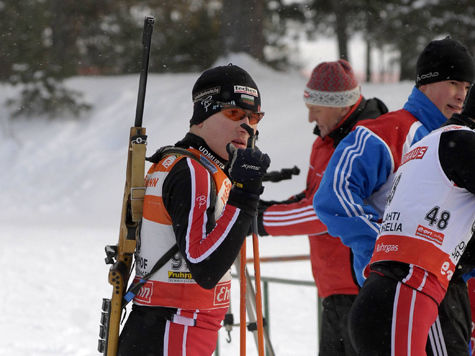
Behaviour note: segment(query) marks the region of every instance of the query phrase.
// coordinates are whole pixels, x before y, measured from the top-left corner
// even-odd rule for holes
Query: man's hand
[[[227,167],[228,174],[233,184],[229,197],[228,203],[235,206],[252,215],[256,215],[259,196],[263,191],[262,178],[270,164],[270,159],[268,155],[261,152],[257,147],[242,149],[237,149],[232,145],[228,143],[227,150],[229,155],[229,159]]]
[[[260,151],[257,147],[242,149],[236,149],[232,144],[228,144],[226,148],[229,155],[228,170],[229,175],[235,187],[247,193],[258,196],[262,193],[263,189],[262,184],[262,178],[266,172],[270,164],[270,159],[268,155]]]

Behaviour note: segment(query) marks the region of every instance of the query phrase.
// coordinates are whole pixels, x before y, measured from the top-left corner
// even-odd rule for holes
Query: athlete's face
[[[247,131],[240,126],[244,123],[248,125],[256,132],[257,127],[257,123],[251,125],[247,116],[245,116],[240,120],[234,121],[225,116],[222,112],[214,114],[201,123],[197,125],[194,131],[191,131],[202,137],[211,149],[217,154],[224,159],[228,159],[228,154],[226,150],[226,147],[229,142],[237,148],[246,148],[249,135]]]
[[[306,104],[309,113],[308,116],[308,120],[310,123],[314,122],[318,125],[320,132],[320,136],[324,137],[334,130],[338,124],[342,119],[348,112],[350,108],[348,107],[330,107]]]
[[[449,80],[422,85],[419,88],[437,107],[448,120],[454,113],[461,113],[464,101],[470,87],[470,83],[461,81]]]

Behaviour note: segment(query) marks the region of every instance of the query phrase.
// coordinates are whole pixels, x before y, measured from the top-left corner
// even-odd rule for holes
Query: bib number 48
[[[428,221],[430,226],[436,225],[440,230],[442,230],[446,228],[450,217],[450,213],[447,211],[440,211],[440,207],[436,206],[433,208],[426,214],[425,219],[426,220]]]

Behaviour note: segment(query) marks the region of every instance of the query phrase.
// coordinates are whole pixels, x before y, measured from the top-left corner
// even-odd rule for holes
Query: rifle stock
[[[127,159],[126,178],[123,199],[118,245],[106,246],[106,263],[112,265],[109,271],[108,281],[113,287],[111,299],[103,299],[101,323],[98,351],[108,356],[117,356],[121,316],[124,303],[123,299],[130,275],[137,239],[140,229],[145,191],[145,184],[144,180],[145,170],[146,142],[146,129],[142,127],[143,110],[150,52],[151,37],[154,21],[153,17],[146,17],[144,21],[143,42],[144,49],[142,61],[142,67],[139,86],[135,124],[130,130]]]

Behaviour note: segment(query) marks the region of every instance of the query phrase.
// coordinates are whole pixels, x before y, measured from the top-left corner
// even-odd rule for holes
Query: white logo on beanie
[[[235,85],[234,86],[234,93],[240,93],[252,95],[256,97],[258,97],[258,91],[255,89],[247,86]]]
[[[213,87],[215,88],[210,88],[200,92],[196,93],[193,97],[193,102],[195,102],[199,101],[202,97],[210,95],[215,95],[220,93],[220,87]]]
[[[208,96],[208,97],[202,100],[201,103],[201,104],[205,110],[205,112],[207,112],[209,107],[213,104],[213,98],[212,96]]]
[[[439,72],[430,72],[426,74],[417,75],[417,80],[418,82],[422,80],[431,78],[435,78],[439,76]]]

